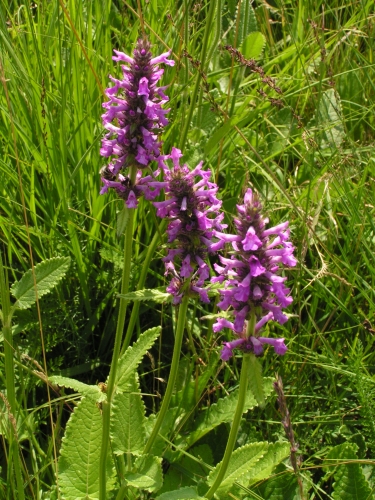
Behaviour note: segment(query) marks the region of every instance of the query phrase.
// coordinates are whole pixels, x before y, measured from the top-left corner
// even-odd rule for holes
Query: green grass
[[[64,426],[74,403],[63,393],[53,393],[49,402],[44,384],[33,371],[40,371],[24,354],[42,364],[45,353],[48,373],[76,376],[90,384],[107,379],[116,323],[115,295],[119,287],[123,241],[116,236],[116,215],[122,203],[110,195],[99,196],[102,159],[99,155],[103,90],[108,84],[108,74],[118,74],[120,70],[111,60],[113,47],[131,53],[143,23],[157,53],[171,48],[176,67],[166,69],[163,82],[170,97],[170,123],[163,136],[165,152],[173,146],[182,146],[186,160],[192,167],[202,159],[217,178],[228,219],[248,184],[260,192],[272,224],[289,218],[299,266],[289,274],[294,302],[289,309],[290,319],[284,326],[270,327],[287,338],[289,350],[285,358],[276,358],[269,352],[262,360],[264,375],[272,376],[277,371],[283,379],[292,420],[304,460],[303,471],[312,483],[309,498],[331,498],[333,484],[326,480],[322,461],[333,446],[348,441],[362,444],[358,456],[372,464],[375,458],[374,405],[375,274],[374,253],[375,232],[374,147],[374,50],[375,22],[373,2],[364,0],[353,2],[292,1],[254,2],[254,15],[249,2],[231,0],[212,2],[142,1],[142,23],[139,17],[137,3],[105,0],[25,3],[7,0],[0,7],[0,219],[0,247],[11,284],[33,264],[54,256],[71,256],[72,262],[68,275],[52,294],[40,300],[40,317],[35,309],[17,314],[20,331],[14,338],[18,439],[24,460],[23,469],[27,498],[54,498],[47,493],[55,485],[52,440],[59,450]],[[184,344],[186,379],[202,377],[210,369],[205,388],[196,396],[197,406],[203,408],[237,384],[239,368],[234,361],[221,368],[214,354],[223,340],[212,335],[210,321],[196,321],[213,310],[197,304],[191,314],[190,340]],[[160,379],[168,377],[174,312],[169,305],[141,305],[134,335],[163,322],[162,344],[151,351],[152,359],[143,363],[142,392],[152,394],[165,389]],[[153,207],[143,199],[136,213],[131,286],[136,288],[144,260],[158,224]],[[273,439],[283,435],[279,417],[272,403],[248,416],[248,424],[259,439]],[[276,84],[265,84],[260,76],[230,57],[226,44],[242,49],[248,33],[259,30],[259,47],[251,45],[248,53],[257,52],[256,61]],[[0,480],[4,498],[12,498],[13,484],[7,488],[7,432],[9,421],[5,406],[0,400],[3,443]],[[152,258],[145,287],[164,286],[162,258],[164,249],[160,242]],[[145,397],[149,412],[158,407],[158,399]],[[48,405],[56,425],[55,435],[51,432]],[[5,395],[5,376],[1,369],[0,392]],[[46,348],[42,353],[41,334]]]

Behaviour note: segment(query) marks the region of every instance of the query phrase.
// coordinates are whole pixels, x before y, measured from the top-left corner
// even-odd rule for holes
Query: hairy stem
[[[250,362],[250,356],[254,355],[251,353],[245,353],[243,357],[242,364],[239,387],[239,392],[237,405],[227,444],[221,466],[215,481],[209,490],[205,495],[205,498],[211,499],[224,479],[232,454],[236,440],[243,412],[247,391]]]
[[[183,335],[189,298],[188,295],[185,295],[179,307],[178,318],[171,367],[166,390],[160,410],[151,434],[144,450],[144,454],[149,453],[156,438],[168,410],[170,401],[176,381],[178,371]]]
[[[142,268],[137,287],[137,290],[143,290],[145,283],[151,260],[154,254],[157,245],[160,239],[160,233],[162,234],[164,233],[167,222],[168,221],[164,220],[160,223],[159,231],[155,232],[154,236],[149,246],[145,259],[143,263]],[[123,344],[121,350],[121,356],[130,344],[130,342],[138,315],[140,306],[140,302],[136,301],[133,305],[131,316],[129,320],[127,330]]]
[[[114,393],[118,364],[128,301],[124,299],[120,298],[118,318],[115,339],[112,361],[107,386],[107,400],[102,403],[103,417],[103,424],[99,476],[99,499],[104,500],[107,498],[106,493],[106,464],[109,445],[110,423],[111,406]],[[124,261],[121,288],[121,294],[127,294],[129,290],[129,281],[131,264],[132,252],[133,226],[135,209],[129,209],[129,217],[125,232],[124,255]],[[132,183],[134,183],[137,170],[135,165],[130,168],[130,178]]]

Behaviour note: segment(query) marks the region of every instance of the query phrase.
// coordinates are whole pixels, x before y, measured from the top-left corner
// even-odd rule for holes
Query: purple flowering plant
[[[162,143],[159,139],[159,135],[163,127],[169,124],[166,115],[169,110],[162,107],[170,100],[164,93],[165,87],[156,86],[165,71],[158,66],[163,63],[173,67],[174,61],[168,58],[170,51],[156,57],[152,57],[149,41],[145,38],[139,38],[132,57],[115,49],[114,61],[127,63],[122,66],[123,78],[119,79],[109,76],[114,85],[106,89],[107,102],[103,103],[103,107],[106,111],[102,116],[104,128],[108,131],[103,139],[100,154],[104,157],[113,159],[101,170],[103,186],[100,192],[104,194],[110,189],[114,189],[119,197],[124,200],[128,208],[136,208],[137,200],[142,193],[148,199],[159,194],[158,190],[148,191],[147,184],[152,176],[142,177],[142,170],[148,167],[152,161],[159,161]],[[129,174],[129,167],[136,167],[137,173],[134,180]]]
[[[150,182],[149,186],[164,189],[167,200],[152,202],[157,209],[157,215],[161,218],[166,218],[169,222],[167,230],[169,249],[164,259],[166,274],[172,277],[167,290],[173,297],[173,304],[180,303],[184,294],[199,297],[204,303],[209,303],[207,291],[203,286],[210,276],[210,271],[207,261],[208,254],[215,253],[214,231],[221,231],[227,226],[221,222],[225,215],[220,211],[222,202],[216,197],[218,186],[210,181],[211,171],[203,170],[201,161],[192,171],[186,164],[180,165],[181,151],[176,148],[172,148],[172,153],[164,158],[171,160],[173,164],[171,168],[163,164],[164,182]]]
[[[227,316],[218,317],[212,329],[216,333],[227,327],[236,334],[236,339],[224,343],[221,354],[222,361],[228,361],[236,348],[243,352],[238,401],[224,457],[216,478],[204,497],[211,499],[224,477],[235,442],[245,403],[248,381],[258,402],[262,404],[264,400],[259,366],[256,357],[262,354],[265,344],[272,345],[277,355],[284,355],[287,349],[283,338],[271,338],[260,335],[268,321],[274,320],[282,324],[288,320],[283,310],[293,302],[289,288],[285,286],[286,277],[280,275],[283,266],[292,268],[297,262],[293,254],[294,248],[289,239],[288,221],[267,229],[268,219],[264,217],[258,196],[249,189],[245,193],[243,204],[237,206],[238,215],[234,222],[236,234],[227,234],[217,184],[211,180],[211,172],[203,167],[203,161],[191,169],[181,161],[182,151],[173,146],[169,155],[162,151],[161,131],[169,123],[165,116],[169,110],[163,107],[168,101],[163,88],[157,85],[163,73],[158,64],[175,65],[168,52],[153,58],[147,38],[138,39],[133,58],[116,50],[113,60],[124,62],[122,79],[110,78],[114,85],[106,90],[108,101],[102,104],[106,111],[102,116],[104,126],[107,132],[102,142],[101,155],[112,160],[101,170],[102,186],[101,195],[113,189],[130,210],[125,234],[124,261],[119,310],[114,349],[103,408],[103,431],[101,445],[99,487],[99,500],[106,499],[106,462],[109,450],[112,404],[115,396],[118,364],[126,356],[134,325],[131,320],[124,340],[123,336],[128,300],[132,300],[129,288],[133,233],[134,211],[142,194],[156,209],[156,215],[162,220],[161,227],[166,227],[167,250],[163,259],[166,274],[170,279],[167,290],[178,310],[170,372],[162,403],[143,451],[145,457],[150,454],[166,416],[177,378],[189,301],[192,297],[206,304],[210,302],[208,292],[215,285],[221,298],[218,306]],[[219,255],[220,264],[213,264],[218,276],[212,277],[209,257],[217,260],[217,251],[222,251],[228,242],[232,248],[229,255]],[[134,304],[133,313],[138,314],[138,306]],[[143,293],[143,284],[135,293]],[[157,168],[150,169],[153,161]]]
[[[237,234],[227,234],[214,230],[213,234],[221,241],[222,248],[227,242],[231,244],[233,250],[229,258],[220,255],[219,259],[222,265],[215,264],[215,269],[218,275],[211,280],[224,285],[220,290],[221,300],[217,306],[224,311],[229,309],[232,320],[219,317],[213,327],[215,333],[226,327],[234,331],[237,336],[235,340],[225,343],[220,357],[226,362],[232,355],[235,348],[258,355],[262,355],[264,344],[272,345],[278,355],[284,355],[287,349],[283,338],[268,338],[260,335],[261,330],[269,321],[274,320],[283,325],[288,319],[282,310],[291,304],[293,299],[290,295],[290,289],[285,286],[286,277],[280,275],[282,267],[294,267],[297,263],[293,254],[294,248],[289,239],[290,233],[287,221],[271,228],[265,228],[269,220],[262,215],[262,206],[256,193],[249,189],[245,193],[243,205],[237,205],[238,216],[234,221]],[[248,324],[252,314],[255,320],[253,331],[249,332]]]

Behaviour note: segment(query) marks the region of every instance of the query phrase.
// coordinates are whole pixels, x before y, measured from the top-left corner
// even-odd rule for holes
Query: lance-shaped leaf
[[[276,467],[286,458],[290,455],[290,443],[286,442],[277,442],[269,444],[268,448],[265,454],[248,470],[238,478],[235,485],[230,489],[230,493],[235,497],[240,497],[244,490],[240,485],[247,489],[252,485],[270,477]],[[221,499],[225,499],[228,498],[228,488],[224,487],[220,487],[216,495]],[[290,498],[292,500],[292,496],[286,496],[283,498]],[[266,495],[264,498],[268,498]]]
[[[356,463],[357,457],[356,452],[358,448],[354,443],[343,443],[331,449],[325,460],[324,465],[329,464],[331,472],[334,469],[334,480],[332,498],[335,500],[356,500],[369,499],[373,498],[373,491],[364,475],[360,463]],[[336,469],[331,466],[335,464],[339,464]],[[352,459],[353,463],[349,463]]]
[[[210,406],[205,412],[200,414],[196,420],[195,429],[187,436],[186,441],[190,447],[193,444],[210,431],[222,423],[231,422],[237,405],[238,395],[238,390],[234,390],[229,396],[219,399],[217,403]],[[250,388],[248,388],[244,409],[244,413],[257,405],[257,402]],[[265,395],[267,396],[273,391],[273,379],[269,378],[265,378],[263,381]]]
[[[102,433],[102,418],[99,406],[92,399],[84,397],[74,411],[67,425],[65,435],[62,442],[61,454],[58,465],[58,472],[59,484],[63,498],[78,500],[82,499],[87,500],[99,499],[99,479],[100,453]],[[109,453],[107,464],[107,492],[111,491],[114,482],[113,473],[113,464]]]
[[[117,390],[123,391],[127,389],[127,384],[130,378],[145,354],[151,347],[159,335],[161,330],[160,326],[148,330],[142,334],[134,345],[129,347],[121,357],[118,364],[117,381]]]
[[[22,276],[21,280],[13,284],[11,288],[12,295],[17,299],[16,306],[21,309],[26,309],[36,302],[35,283],[36,283],[38,298],[50,292],[55,285],[61,280],[67,271],[70,263],[70,257],[57,257],[42,262],[36,265],[33,271],[29,270]],[[34,272],[35,274],[35,282],[34,279]]]
[[[131,453],[135,455],[141,455],[145,442],[146,437],[145,426],[145,410],[140,391],[139,384],[138,375],[134,372],[130,378],[128,384],[128,391],[116,394],[113,400],[112,406],[111,425],[111,437],[114,453],[118,454],[127,453]]]
[[[57,376],[49,376],[48,381],[61,387],[67,387],[72,389],[82,395],[95,400],[95,401],[99,401],[105,399],[105,395],[100,389],[97,385],[89,385],[73,379],[67,377]]]
[[[137,488],[146,490],[150,492],[156,491],[162,487],[162,479],[161,458],[150,455],[143,455],[142,457],[138,457],[135,462],[135,468],[137,472],[126,474],[125,479],[129,485]]]
[[[170,302],[172,299],[172,295],[166,292],[164,288],[162,289],[148,289],[140,290],[125,294],[119,294],[118,297],[131,301],[137,302],[140,301],[151,301],[157,303],[161,303]]]
[[[266,442],[258,442],[256,443],[251,443],[239,448],[234,451],[231,457],[226,474],[217,492],[218,494],[223,493],[232,487],[233,484],[245,474],[249,474],[253,466],[267,453],[269,444]],[[207,481],[210,487],[214,483],[221,466],[221,461],[210,473]]]

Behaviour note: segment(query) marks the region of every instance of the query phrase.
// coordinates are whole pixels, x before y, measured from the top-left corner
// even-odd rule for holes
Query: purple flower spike
[[[272,319],[282,324],[287,321],[287,317],[282,313],[282,308],[287,307],[293,300],[289,294],[290,290],[284,285],[286,278],[279,275],[282,265],[292,267],[296,265],[297,261],[293,254],[294,248],[289,239],[288,221],[271,228],[265,229],[268,220],[261,215],[262,207],[257,195],[249,188],[244,197],[244,204],[237,206],[238,217],[234,222],[236,229],[236,235],[229,235],[213,229],[213,233],[220,241],[214,245],[219,249],[221,241],[222,247],[229,242],[234,250],[230,258],[219,256],[222,266],[215,264],[215,270],[219,276],[212,278],[212,282],[218,282],[223,284],[224,288],[220,290],[221,300],[217,306],[223,310],[229,309],[233,317],[233,321],[221,318],[212,326],[215,333],[226,327],[234,331],[238,337],[235,341],[225,343],[220,357],[226,362],[232,355],[234,347],[246,352],[252,352],[256,355],[262,355],[264,343],[273,346],[276,354],[284,355],[287,350],[283,338],[276,339],[259,336],[261,329]],[[248,337],[247,324],[253,314],[256,319],[254,331]]]
[[[139,39],[132,57],[116,50],[112,60],[126,63],[122,66],[123,80],[118,80],[109,76],[114,85],[106,90],[106,94],[109,100],[102,105],[106,112],[102,115],[104,128],[108,131],[103,139],[100,154],[104,157],[108,158],[112,157],[112,161],[101,170],[103,186],[101,194],[107,192],[109,188],[114,189],[120,198],[124,200],[129,208],[134,208],[137,204],[137,199],[145,190],[144,182],[141,186],[131,186],[127,170],[128,166],[135,166],[139,169],[146,169],[152,161],[162,162],[163,158],[160,153],[161,143],[158,138],[162,128],[169,122],[164,115],[169,111],[161,108],[168,100],[163,91],[167,87],[156,87],[164,71],[157,64],[162,63],[173,66],[175,61],[167,59],[169,52],[153,58],[150,49],[150,43],[145,39]]]
[[[169,249],[167,256],[163,259],[165,263],[166,273],[173,276],[167,291],[174,296],[173,303],[178,304],[186,294],[197,297],[203,302],[209,303],[207,291],[203,288],[205,280],[209,278],[209,268],[205,261],[209,253],[213,253],[213,244],[214,230],[221,231],[227,226],[222,224],[223,214],[219,213],[221,202],[215,197],[218,190],[217,185],[209,181],[210,172],[202,169],[202,162],[191,172],[186,164],[180,166],[181,151],[176,148],[172,148],[171,154],[162,160],[170,159],[173,165],[169,168],[165,163],[158,163],[164,172],[164,182],[151,182],[153,189],[164,188],[167,200],[154,203],[159,217],[169,219],[170,223],[167,230],[168,242],[173,244],[173,248]]]

